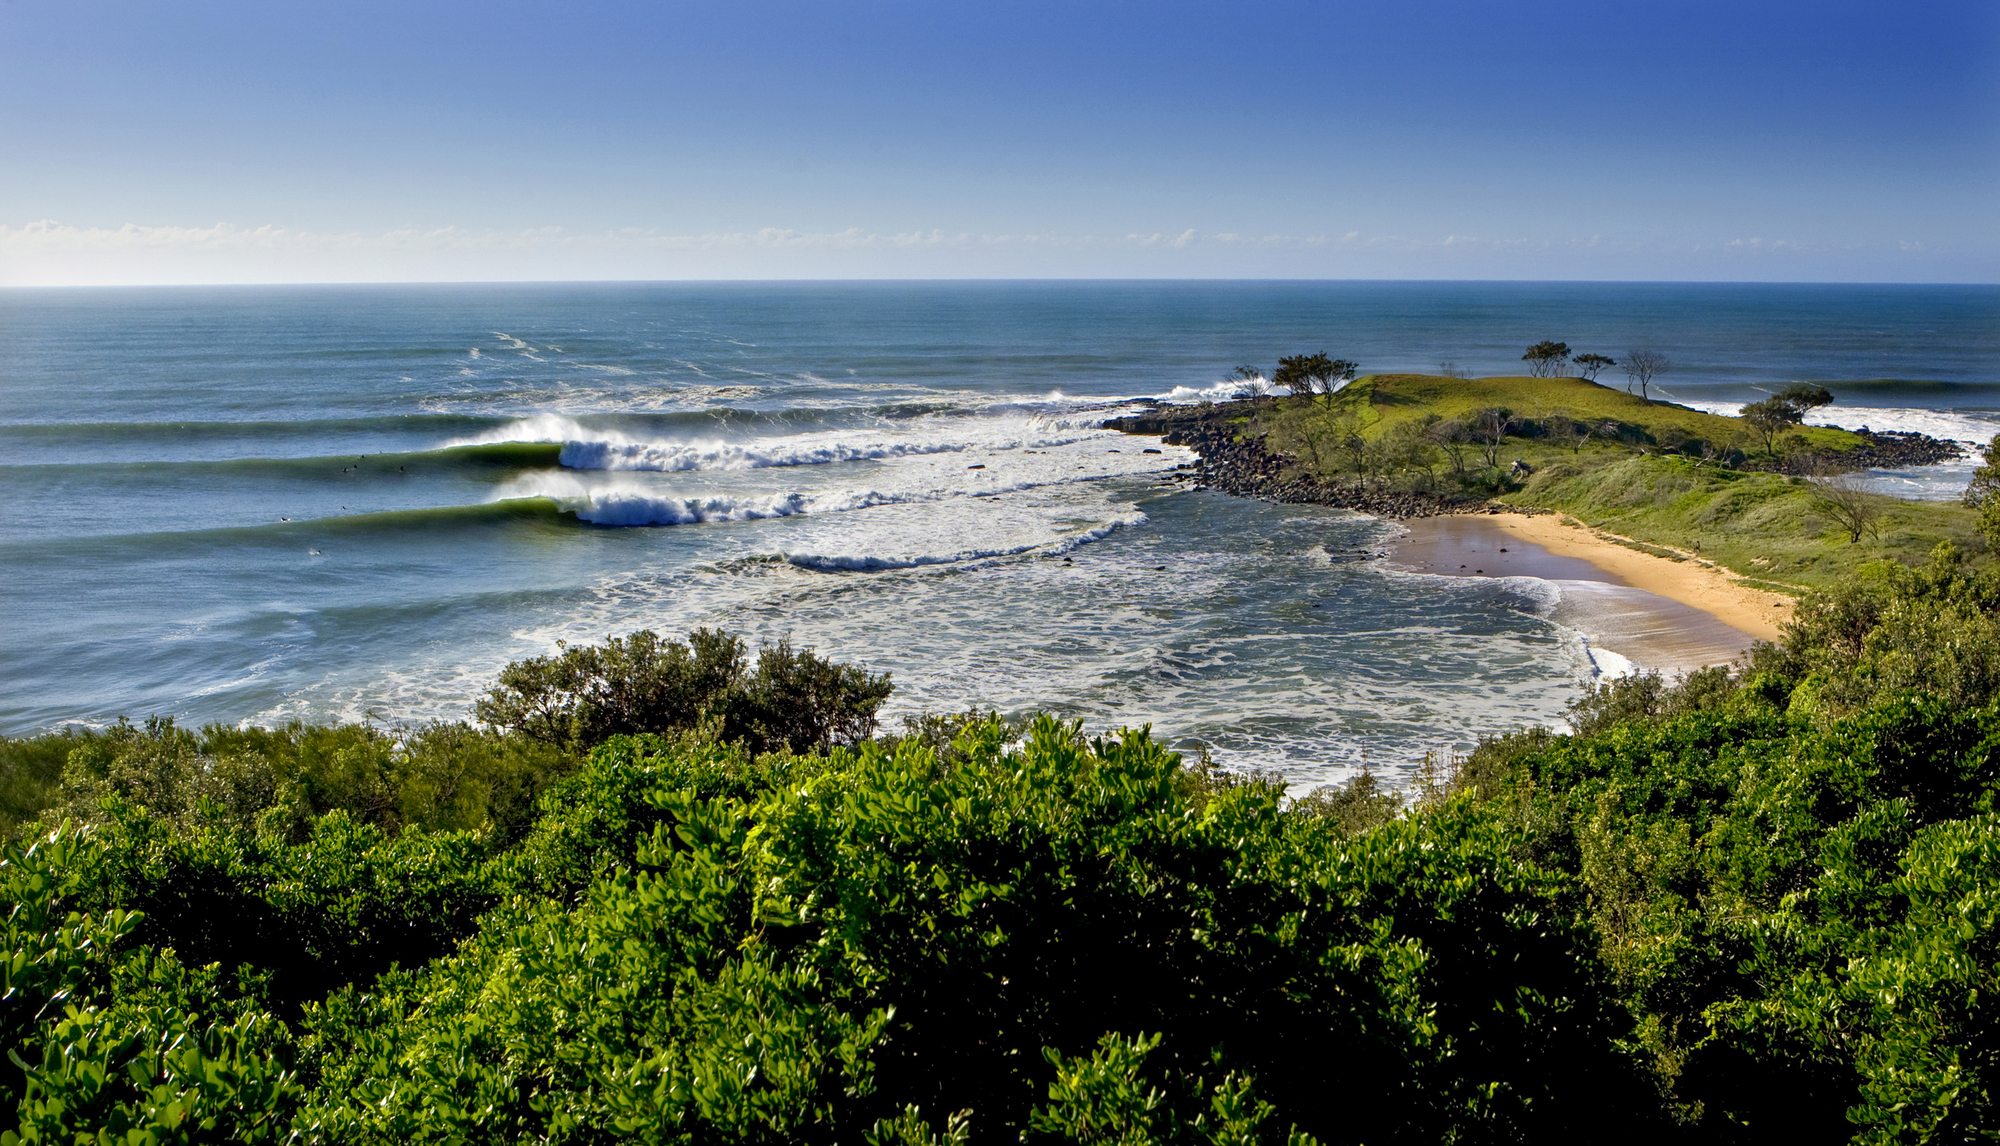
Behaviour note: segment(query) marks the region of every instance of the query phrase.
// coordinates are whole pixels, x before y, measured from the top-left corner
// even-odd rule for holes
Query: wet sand
[[[1559,584],[1562,597],[1549,619],[1585,634],[1601,669],[1616,673],[1620,657],[1643,668],[1674,672],[1731,661],[1757,640],[1776,638],[1778,623],[1789,616],[1789,599],[1732,584],[1727,574],[1692,562],[1677,562],[1628,549],[1549,515],[1504,514],[1430,517],[1403,523],[1408,532],[1391,542],[1386,562],[1390,567],[1418,573],[1474,577],[1533,576]]]

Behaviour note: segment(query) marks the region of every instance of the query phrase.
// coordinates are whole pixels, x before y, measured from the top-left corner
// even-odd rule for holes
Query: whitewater
[[[1799,379],[1826,383],[1839,399],[1816,420],[1984,443],[2000,426],[2000,296],[1990,289],[1390,283],[970,283],[966,284],[605,284],[0,292],[0,734],[168,714],[185,723],[460,719],[508,661],[635,630],[722,626],[755,642],[788,639],[894,677],[888,724],[923,710],[1053,711],[1100,731],[1144,723],[1181,749],[1312,785],[1370,766],[1393,773],[1511,727],[1560,724],[1565,705],[1593,680],[1643,667],[1600,636],[1618,630],[1617,597],[1578,583],[1407,574],[1379,559],[1393,526],[1340,510],[1239,500],[1194,487],[1188,451],[1103,426],[1152,402],[1226,401],[1236,367],[1324,349],[1373,370],[1515,372],[1521,347],[1548,336],[1615,355],[1642,344],[1670,352],[1669,399],[1725,411]],[[1905,497],[1955,497],[1979,457],[1868,480]]]

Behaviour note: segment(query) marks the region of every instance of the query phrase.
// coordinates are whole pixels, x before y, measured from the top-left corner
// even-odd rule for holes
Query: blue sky
[[[1968,3],[1441,3],[581,3],[273,3],[0,0],[0,283],[856,277],[1376,277],[1993,282],[2000,277],[2000,3]]]

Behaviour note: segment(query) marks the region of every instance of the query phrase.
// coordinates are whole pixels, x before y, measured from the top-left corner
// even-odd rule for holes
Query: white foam
[[[1617,679],[1635,675],[1639,670],[1638,665],[1629,658],[1618,653],[1589,644],[1586,639],[1585,650],[1597,677],[1601,679]]]
[[[912,436],[900,440],[870,439],[850,440],[824,434],[758,440],[741,444],[713,440],[679,443],[600,440],[565,442],[559,459],[566,468],[614,471],[684,472],[690,470],[736,470],[876,460],[944,453],[961,453],[971,449],[1006,450],[1062,446],[1090,437],[1106,436],[1102,432],[1079,436],[1075,433],[1019,437],[990,434],[982,438],[943,439]]]
[[[752,520],[855,509],[913,499],[912,495],[847,490],[816,494],[793,491],[744,496],[727,495],[681,496],[636,486],[591,483],[569,474],[539,473],[520,477],[498,488],[490,501],[545,498],[584,521],[611,526],[657,526]]]
[[[1135,441],[1127,435],[1102,428],[1107,411],[1083,414],[919,419],[893,433],[845,430],[762,436],[739,441],[710,437],[692,440],[643,439],[613,430],[590,428],[564,415],[544,414],[521,419],[474,436],[452,440],[445,447],[513,442],[561,442],[560,464],[573,470],[673,472],[729,471],[884,460],[937,454],[1045,450],[1102,440]]]
[[[1130,507],[1109,511],[1108,519],[1081,526],[1074,518],[1078,507],[1046,499],[1006,507],[985,503],[962,507],[966,512],[941,514],[936,506],[922,506],[922,518],[907,512],[917,507],[891,507],[870,516],[877,520],[866,523],[844,521],[838,534],[790,540],[783,557],[792,564],[807,569],[872,572],[1013,558],[1028,554],[1058,556],[1111,535],[1117,529],[1146,523],[1147,515]],[[1093,516],[1108,512],[1104,507],[1094,507]]]
[[[1853,430],[1865,428],[1877,432],[1920,433],[1934,438],[1982,446],[2000,431],[2000,423],[1992,419],[1949,411],[1902,407],[1874,407],[1833,405],[1818,408],[1810,413],[1810,424]],[[1678,404],[1702,411],[1734,417],[1739,416],[1745,402],[1685,401]]]

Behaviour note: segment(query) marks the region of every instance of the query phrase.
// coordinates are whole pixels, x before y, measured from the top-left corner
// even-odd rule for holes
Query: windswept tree
[[[1653,350],[1640,349],[1628,351],[1624,360],[1624,369],[1628,379],[1628,393],[1635,384],[1642,399],[1648,397],[1647,390],[1658,375],[1668,372],[1672,366],[1665,355]]]
[[[1774,397],[1758,402],[1745,405],[1739,415],[1763,441],[1767,453],[1776,456],[1775,443],[1778,436],[1801,422],[1802,411],[1778,398]]]
[[[1323,403],[1330,404],[1332,397],[1344,383],[1353,379],[1359,370],[1357,364],[1347,360],[1330,358],[1325,352],[1312,355],[1301,355],[1281,358],[1273,382],[1286,388],[1293,394],[1319,395]]]
[[[1397,423],[1383,435],[1377,444],[1384,468],[1393,473],[1407,472],[1417,476],[1423,489],[1430,490],[1436,487],[1436,469],[1440,452],[1431,435],[1433,429],[1444,421],[1440,415],[1429,413],[1421,420],[1408,420]]]
[[[1573,362],[1580,369],[1583,380],[1594,382],[1599,372],[1609,367],[1617,365],[1616,359],[1594,353],[1585,353],[1574,357]]]
[[[1812,410],[1832,403],[1835,397],[1824,386],[1808,383],[1795,383],[1775,394],[1774,398],[1797,410],[1802,417]]]
[[[1802,423],[1803,418],[1810,410],[1832,403],[1833,397],[1826,388],[1814,384],[1796,383],[1760,402],[1745,405],[1739,415],[1764,439],[1767,452],[1775,454],[1775,442],[1777,435]]]
[[[1570,358],[1570,349],[1566,343],[1545,340],[1528,348],[1521,358],[1529,364],[1530,375],[1539,378],[1557,376]]]

